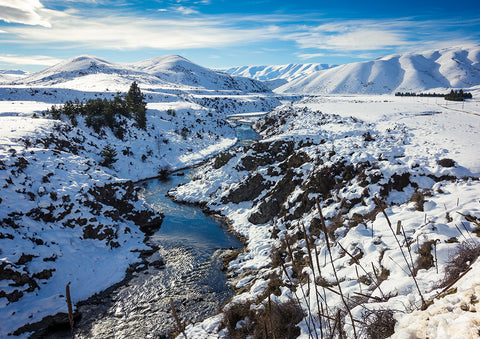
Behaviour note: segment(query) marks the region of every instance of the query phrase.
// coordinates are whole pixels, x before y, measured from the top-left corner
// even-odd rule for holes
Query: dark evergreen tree
[[[108,167],[112,167],[110,166],[117,161],[117,153],[115,149],[109,145],[108,145],[104,147],[100,153],[100,155],[102,158],[100,165]]]
[[[117,138],[123,139],[126,132],[126,125],[127,119],[133,118],[140,129],[146,129],[146,106],[145,97],[141,92],[136,82],[133,82],[128,93],[124,96],[119,92],[112,100],[98,98],[90,99],[81,102],[77,99],[74,101],[66,101],[62,107],[53,106],[45,112],[55,119],[60,119],[62,115],[66,116],[75,127],[78,123],[77,118],[78,115],[85,117],[85,122],[87,126],[93,128],[96,133],[100,133],[103,127],[109,127]]]
[[[133,114],[133,116],[138,125],[142,129],[146,129],[146,106],[145,97],[142,93],[136,82],[133,82],[131,85],[126,97],[127,104],[129,109]]]

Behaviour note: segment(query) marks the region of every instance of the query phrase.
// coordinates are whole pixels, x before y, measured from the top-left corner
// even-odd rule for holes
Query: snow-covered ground
[[[23,74],[4,82],[0,91],[0,338],[56,312],[66,312],[65,286],[69,281],[74,304],[124,278],[126,270],[140,261],[138,252],[147,249],[143,238],[161,224],[161,218],[139,199],[132,182],[157,175],[160,170],[186,167],[216,155],[193,181],[170,192],[176,199],[197,203],[228,218],[234,230],[247,239],[246,250],[229,264],[229,276],[238,293],[225,310],[242,303],[260,313],[268,299],[275,303],[296,299],[307,315],[300,323],[300,337],[310,337],[314,328],[331,332],[338,308],[347,337],[354,337],[354,328],[338,293],[341,288],[360,333],[371,322],[377,309],[391,310],[396,321],[397,337],[412,336],[421,338],[446,336],[447,325],[455,323],[455,336],[474,337],[471,328],[480,324],[476,311],[478,263],[458,284],[456,293],[435,300],[447,264],[459,243],[478,244],[476,220],[480,217],[479,193],[480,103],[477,99],[454,103],[439,98],[395,97],[391,95],[315,95],[321,92],[391,93],[396,88],[417,90],[469,85],[475,99],[480,93],[478,82],[478,45],[422,53],[386,57],[375,61],[328,70],[293,81],[287,92],[310,93],[305,98],[293,103],[294,96],[277,97],[260,82],[208,70],[178,56],[167,56],[124,66],[90,56],[77,57],[34,74]],[[126,92],[133,80],[138,82],[147,99],[147,129],[141,130],[129,119],[123,140],[117,139],[109,128],[95,133],[80,116],[76,127],[66,120],[53,120],[41,112],[71,99],[112,98],[119,91]],[[255,126],[264,140],[237,150],[228,150],[237,140],[227,117],[249,120],[258,119]],[[188,337],[223,337],[222,314],[186,328]],[[380,198],[395,229],[399,220],[405,232],[396,239],[374,198]],[[319,200],[327,225],[333,261],[331,265],[315,199]],[[117,160],[109,167],[101,166],[102,152],[108,145],[117,151]],[[421,312],[422,298],[434,305]],[[236,324],[239,331],[250,322],[244,318]],[[409,270],[415,270],[417,287]]]
[[[479,331],[471,328],[479,322],[475,308],[477,288],[475,280],[461,279],[457,294],[441,300],[434,298],[441,290],[437,287],[445,274],[445,268],[460,243],[480,244],[474,232],[478,227],[468,215],[478,219],[480,212],[478,197],[480,193],[480,158],[476,155],[480,146],[478,102],[472,101],[447,105],[443,100],[386,96],[332,96],[306,98],[292,105],[280,107],[259,120],[256,127],[264,138],[261,143],[230,153],[220,168],[217,164],[203,171],[197,179],[170,192],[179,200],[206,204],[207,208],[227,217],[236,231],[248,239],[246,250],[230,263],[229,271],[238,293],[225,309],[248,303],[257,312],[267,306],[268,294],[273,302],[283,302],[296,295],[307,316],[300,323],[301,337],[308,338],[320,331],[318,312],[335,319],[336,309],[342,309],[343,328],[348,336],[354,338],[354,330],[338,292],[340,286],[356,322],[357,335],[365,337],[378,309],[391,309],[396,322],[397,337],[446,337],[446,325],[455,323],[455,332],[449,332],[449,337],[474,338]],[[224,336],[227,330],[220,327],[221,315],[187,327],[187,336],[195,338]],[[316,197],[320,203],[330,236],[333,265],[340,281],[339,287],[334,275],[315,202]],[[376,196],[384,203],[393,231],[375,202]],[[314,266],[309,265],[309,252],[302,229],[305,225]],[[322,317],[324,334],[332,331],[333,323]],[[427,302],[434,301],[434,307],[421,312],[422,298]],[[398,220],[405,232],[398,236],[399,246],[395,237]],[[237,324],[237,330],[248,328],[249,320],[245,319]],[[272,284],[279,284],[279,291],[270,293]],[[469,275],[480,275],[476,264]],[[285,246],[286,238],[289,242],[294,259]],[[409,269],[415,272],[417,287]],[[295,293],[290,284],[296,284]],[[470,304],[465,301],[473,295]],[[428,266],[423,260],[429,258]]]
[[[225,118],[233,113],[269,111],[279,104],[278,100],[269,92],[253,93],[244,90],[255,82],[249,79],[235,83],[221,84],[215,89],[163,82],[158,78],[149,85],[144,80],[140,85],[147,102],[147,130],[138,129],[133,120],[127,122],[125,137],[120,141],[108,127],[97,133],[87,126],[84,118],[78,116],[78,125],[73,127],[65,116],[62,120],[54,120],[42,113],[48,108],[74,99],[111,98],[119,91],[126,91],[134,79],[145,80],[149,77],[131,77],[131,73],[121,74],[116,67],[110,72],[104,71],[114,66],[107,62],[95,60],[97,66],[91,67],[92,58],[83,58],[78,68],[66,70],[60,66],[30,77],[29,84],[5,85],[0,89],[0,337],[4,337],[26,324],[38,322],[45,316],[68,311],[65,299],[65,285],[69,283],[74,304],[122,280],[125,276],[126,270],[140,262],[139,253],[149,248],[144,244],[145,234],[161,226],[161,217],[142,202],[137,195],[133,181],[155,176],[163,169],[174,170],[195,164],[232,146],[236,141],[235,131]],[[107,145],[115,149],[117,161],[109,167],[101,166],[102,158],[101,152]],[[102,72],[89,74],[81,68],[84,62],[91,69],[103,68]],[[228,82],[228,76],[222,74],[220,78]],[[189,78],[183,81],[196,81]]]

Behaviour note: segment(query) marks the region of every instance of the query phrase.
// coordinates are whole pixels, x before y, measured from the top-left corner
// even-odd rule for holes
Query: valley
[[[386,57],[368,62],[336,66],[306,65],[302,67],[239,68],[230,72],[253,77],[234,76],[202,67],[174,54],[131,64],[117,64],[91,56],[78,56],[37,73],[2,72],[0,88],[0,315],[0,337],[38,335],[45,328],[45,318],[58,315],[52,326],[68,326],[65,286],[69,284],[74,306],[131,276],[141,281],[145,272],[154,272],[166,287],[170,282],[161,277],[191,252],[152,246],[152,239],[161,238],[167,211],[157,208],[136,183],[204,163],[165,192],[174,201],[191,205],[197,210],[225,218],[232,233],[244,240],[244,247],[225,260],[225,283],[234,290],[211,304],[207,317],[181,318],[194,301],[183,295],[180,318],[188,323],[184,331],[188,338],[264,336],[286,333],[303,338],[337,336],[406,338],[425,332],[429,338],[455,334],[473,338],[480,325],[476,316],[480,265],[475,259],[479,251],[480,136],[480,47],[476,45]],[[56,120],[44,111],[69,100],[109,99],[126,92],[135,80],[146,100],[146,128],[142,128],[131,118],[116,117],[126,128],[121,139],[108,126],[95,131],[80,114],[75,125],[63,114]],[[113,315],[86,336],[134,335],[119,301],[108,312]],[[448,102],[442,98],[394,96],[395,91],[446,92],[451,88],[463,88],[474,95],[464,102]],[[146,322],[156,323],[155,312],[166,312],[166,302],[148,308],[148,298],[158,298],[144,291],[130,297],[149,312]],[[455,286],[445,280],[453,259],[462,261],[468,271]],[[201,253],[206,261],[221,262],[217,248],[237,247],[236,239]],[[239,144],[234,125],[248,122],[262,139],[250,134]],[[293,323],[278,318],[277,310],[303,315]],[[108,147],[115,153],[113,163],[105,165],[103,151]],[[379,332],[369,332],[381,317],[387,321]],[[117,316],[120,333],[107,327]],[[197,273],[178,272],[177,281]],[[195,240],[195,229],[183,236]],[[209,299],[198,293],[191,298]]]

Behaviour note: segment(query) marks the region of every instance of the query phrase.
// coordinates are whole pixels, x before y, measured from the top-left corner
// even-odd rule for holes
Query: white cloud
[[[306,60],[319,57],[323,57],[327,54],[323,53],[308,53],[304,54],[296,54],[297,56],[298,57],[303,60]]]
[[[39,0],[2,0],[2,6],[16,4],[23,13],[41,13],[40,19],[34,19],[32,14],[31,23],[37,22],[37,26],[8,27],[2,35],[3,43],[46,45],[50,48],[80,48],[130,50],[148,48],[162,50],[179,50],[193,48],[218,48],[252,44],[266,41],[273,42],[281,40],[296,44],[299,50],[299,57],[306,59],[320,56],[328,51],[328,55],[347,55],[351,57],[381,52],[420,48],[424,49],[428,41],[455,41],[454,33],[450,34],[438,28],[456,25],[453,21],[421,21],[410,18],[386,20],[343,20],[283,14],[259,15],[244,15],[228,14],[212,16],[201,14],[181,1],[177,1],[177,7],[166,7],[142,16],[114,8],[105,10],[100,14],[96,10],[83,7],[70,8],[64,12],[56,12],[45,9]],[[169,11],[168,17],[161,12]],[[0,19],[6,16],[1,11]],[[79,0],[85,2],[91,2],[95,0]],[[102,3],[110,0],[96,0]],[[189,15],[187,21],[184,15]]]
[[[302,26],[285,35],[284,39],[296,42],[301,49],[310,49],[322,51],[329,51],[328,56],[346,56],[356,58],[367,58],[374,57],[373,52],[403,52],[407,50],[422,50],[475,42],[471,38],[462,36],[455,28],[460,28],[463,23],[458,23],[454,20],[418,20],[414,18],[400,18],[398,19],[368,20],[338,20],[334,22],[327,22],[314,26]],[[304,57],[310,54],[303,53]],[[311,54],[316,54],[313,50]]]
[[[51,66],[60,62],[64,60],[61,59],[51,57],[39,55],[35,56],[24,56],[9,54],[4,55],[0,55],[0,63],[19,65],[32,65]]]
[[[184,15],[199,14],[199,12],[198,11],[188,7],[180,6],[175,8],[174,9],[174,10]]]
[[[331,23],[327,23],[314,27],[307,27],[300,31],[287,35],[287,39],[293,40],[297,42],[301,48],[310,48],[323,50],[346,51],[379,50],[398,46],[409,45],[410,38],[405,29],[404,22],[394,20],[389,22],[362,20],[350,20]]]
[[[230,27],[229,22],[225,22],[218,18],[214,21],[210,18],[194,18],[190,20],[178,19],[164,19],[158,20],[125,16],[107,16],[99,20],[95,18],[86,18],[71,14],[66,17],[56,18],[52,23],[52,28],[9,27],[9,33],[13,34],[18,42],[24,44],[32,43],[36,44],[43,43],[62,48],[83,47],[126,50],[146,48],[151,48],[169,50],[195,48],[221,47],[236,44],[241,44],[269,39],[278,35],[278,30],[276,26],[261,27],[254,29]]]
[[[35,26],[52,27],[50,22],[53,17],[61,16],[65,15],[62,12],[46,9],[39,0],[3,0],[0,4],[0,20],[10,23],[18,23]]]

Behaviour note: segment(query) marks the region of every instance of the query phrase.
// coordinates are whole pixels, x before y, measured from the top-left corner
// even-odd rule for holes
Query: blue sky
[[[311,62],[337,64],[367,60],[395,53],[426,50],[480,42],[480,1],[375,1],[319,0],[315,1],[297,0],[292,1],[280,0],[173,0],[143,1],[121,0],[0,0],[0,69],[19,69],[37,71],[63,60],[82,54],[90,54],[118,63],[134,62],[168,54],[179,54],[203,66],[216,68],[246,65],[264,65]]]

